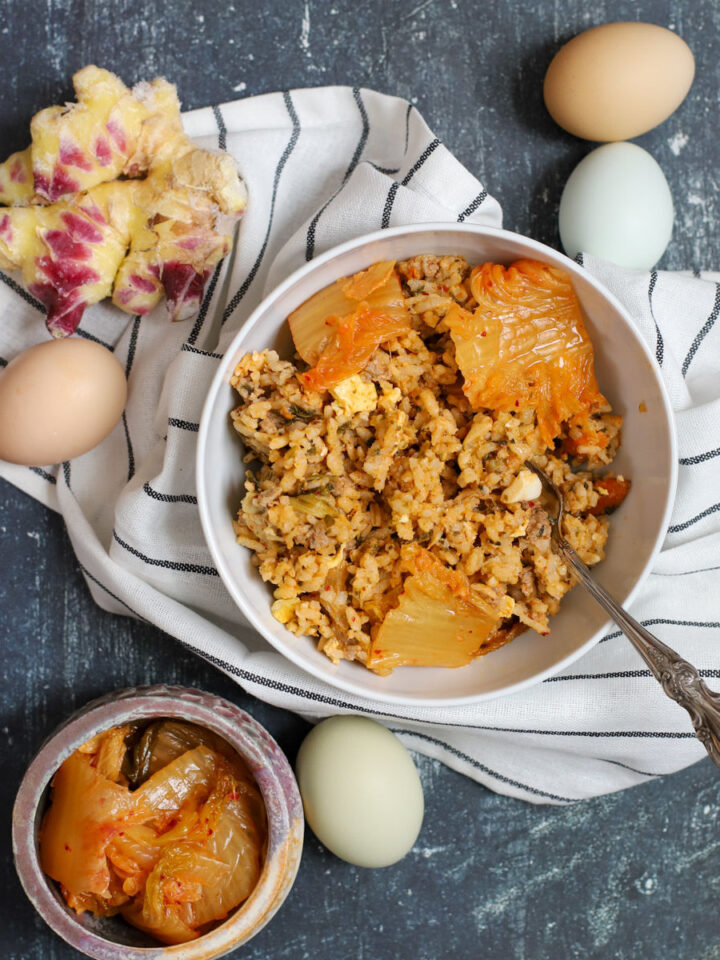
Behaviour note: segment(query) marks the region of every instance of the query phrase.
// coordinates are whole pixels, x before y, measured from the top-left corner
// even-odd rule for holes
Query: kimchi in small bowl
[[[247,941],[269,921],[289,893],[299,866],[305,820],[293,772],[278,745],[253,718],[229,702],[203,692],[177,687],[156,686],[115,692],[82,708],[48,739],[31,764],[21,784],[13,812],[13,846],[17,872],[28,897],[50,927],[76,949],[98,960],[173,957],[183,960],[206,960],[224,955]]]

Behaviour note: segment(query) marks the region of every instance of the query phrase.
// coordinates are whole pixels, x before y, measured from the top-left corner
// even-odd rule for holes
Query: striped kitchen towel
[[[500,226],[501,209],[478,181],[443,146],[410,103],[371,91],[337,87],[272,94],[186,114],[186,128],[201,146],[227,148],[236,156],[251,196],[234,253],[212,274],[198,318],[172,326],[162,312],[132,319],[105,304],[88,310],[78,334],[113,348],[129,376],[129,400],[120,425],[96,450],[58,467],[24,468],[0,463],[3,477],[62,513],[92,596],[104,609],[149,620],[222,669],[258,698],[312,718],[347,711],[373,715],[397,731],[409,747],[437,758],[497,791],[539,803],[567,803],[630,786],[689,765],[704,755],[684,711],[666,699],[629,644],[615,631],[561,675],[509,698],[448,709],[386,708],[328,688],[287,662],[244,624],[215,571],[200,528],[194,482],[194,457],[199,416],[207,389],[227,344],[264,294],[304,261],[346,239],[384,227],[422,221],[463,221]],[[584,265],[626,305],[660,364],[677,416],[680,453],[680,487],[665,547],[632,611],[710,677],[720,677],[720,375],[720,287],[708,277],[633,273],[587,258]],[[0,274],[0,364],[46,336],[37,305],[11,278]]]

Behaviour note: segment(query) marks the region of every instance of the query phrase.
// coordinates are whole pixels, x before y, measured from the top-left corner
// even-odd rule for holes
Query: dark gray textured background
[[[115,70],[128,82],[163,74],[176,83],[185,107],[191,108],[282,88],[337,83],[364,85],[412,99],[439,136],[503,204],[506,226],[557,246],[556,212],[563,183],[589,146],[554,127],[542,106],[541,83],[545,67],[558,45],[583,28],[610,20],[646,20],[673,27],[690,43],[697,60],[697,79],[686,102],[663,126],[638,140],[657,158],[668,176],[677,207],[675,235],[661,267],[710,269],[719,267],[718,102],[720,95],[720,3],[701,0],[596,0],[407,0],[298,0],[161,2],[157,0],[0,0],[0,154],[26,146],[28,119],[37,109],[71,96],[70,74],[90,61]],[[270,926],[236,954],[250,960],[366,960],[473,958],[488,960],[569,960],[573,958],[720,960],[720,778],[709,761],[632,791],[566,808],[535,807],[501,797],[425,758],[418,758],[428,810],[417,846],[401,864],[378,872],[356,869],[333,858],[309,835],[300,874],[288,901]],[[234,699],[266,725],[293,759],[307,726],[293,715],[265,706],[153,628],[99,611],[91,601],[59,518],[6,484],[0,484],[0,637],[3,681],[0,687],[0,856],[0,957],[9,960],[64,960],[78,955],[49,932],[26,901],[11,866],[9,834],[12,801],[23,771],[40,742],[71,709],[117,686],[164,681],[198,685]]]

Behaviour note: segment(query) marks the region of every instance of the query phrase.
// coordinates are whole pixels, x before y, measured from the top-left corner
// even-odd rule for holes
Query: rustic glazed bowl
[[[89,704],[70,717],[42,746],[22,781],[13,810],[12,833],[16,869],[28,897],[48,925],[74,948],[98,960],[207,960],[225,955],[250,939],[271,919],[291,890],[299,865],[303,841],[304,817],[297,785],[288,761],[273,738],[252,717],[224,699],[199,691],[180,687],[156,686],[117,691]],[[248,764],[261,791],[268,817],[268,846],[265,864],[259,882],[250,897],[213,931],[187,944],[164,946],[119,918],[99,918],[87,913],[79,915],[66,906],[57,885],[43,873],[39,861],[38,832],[48,800],[49,783],[61,763],[82,744],[101,731],[130,722],[156,719],[162,717],[177,718],[205,727],[225,739]]]
[[[631,493],[612,518],[605,561],[593,569],[593,576],[622,604],[628,607],[648,573],[664,539],[674,495],[677,467],[671,407],[657,364],[626,310],[594,276],[554,249],[523,236],[499,229],[468,224],[424,223],[388,229],[354,239],[319,256],[301,267],[263,300],[230,343],[209,391],[200,424],[196,468],[198,503],[204,533],[217,568],[229,592],[247,621],[287,659],[325,683],[377,702],[432,707],[478,702],[523,690],[564,669],[593,646],[608,629],[607,615],[587,592],[573,589],[565,598],[548,635],[541,638],[529,630],[504,647],[458,670],[407,666],[381,678],[353,661],[334,665],[309,638],[296,636],[271,616],[272,590],[262,579],[248,550],[236,543],[232,522],[243,495],[243,449],[228,416],[238,399],[229,382],[235,366],[244,353],[272,348],[288,359],[294,352],[286,317],[307,298],[325,286],[381,260],[400,260],[424,253],[461,255],[474,264],[490,261],[506,264],[520,258],[538,259],[569,272],[594,346],[598,384],[616,412],[624,417],[623,442],[611,469],[633,480]]]

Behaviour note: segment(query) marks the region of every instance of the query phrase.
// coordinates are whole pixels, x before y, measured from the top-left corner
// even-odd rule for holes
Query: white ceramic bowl
[[[378,701],[436,706],[478,701],[518,691],[562,670],[592,647],[606,630],[606,616],[592,598],[578,587],[565,598],[546,638],[528,631],[507,646],[460,669],[403,668],[382,679],[355,662],[335,666],[317,650],[312,639],[294,636],[271,616],[271,590],[252,565],[250,552],[236,543],[231,522],[242,498],[242,447],[228,417],[237,400],[228,380],[243,353],[275,347],[286,358],[293,352],[286,316],[307,298],[342,275],[350,275],[379,260],[402,259],[421,253],[460,254],[473,264],[489,260],[506,264],[528,256],[563,268],[570,273],[594,344],[597,378],[602,391],[625,420],[622,446],[612,468],[633,480],[629,498],[613,516],[605,561],[593,570],[599,582],[621,602],[628,605],[646,575],[660,547],[669,518],[676,482],[675,439],[669,402],[655,362],[624,309],[606,289],[574,262],[543,244],[506,231],[470,225],[422,224],[390,229],[352,240],[312,260],[279,285],[257,308],[230,345],[212,383],[201,420],[197,454],[197,491],[204,534],[222,579],[244,616],[280,653],[307,672],[331,685]]]

